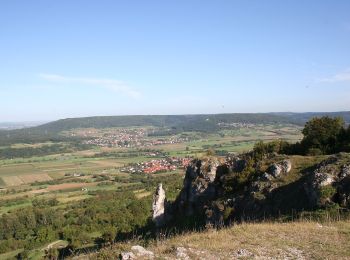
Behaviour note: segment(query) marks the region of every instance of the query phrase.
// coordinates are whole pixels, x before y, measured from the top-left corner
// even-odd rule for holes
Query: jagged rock
[[[221,172],[220,163],[218,160],[212,159],[206,160],[194,160],[187,168],[183,188],[178,199],[175,203],[175,208],[185,215],[190,216],[199,211],[203,210],[204,202],[214,199],[218,192],[216,182],[219,181],[217,177],[217,172]]]
[[[136,256],[145,258],[152,259],[154,258],[154,253],[151,251],[147,250],[141,246],[137,245],[136,246],[132,246],[131,249],[132,252],[135,253]]]
[[[155,222],[156,227],[160,227],[164,225],[165,217],[165,205],[166,199],[165,192],[163,188],[161,183],[160,183],[157,188],[155,195],[154,195],[152,208],[153,212],[153,217],[152,217],[154,224]]]
[[[317,170],[314,174],[313,186],[317,188],[326,186],[332,184],[335,180],[333,175],[323,172],[317,172]]]
[[[237,157],[229,158],[225,163],[212,158],[204,160],[193,160],[187,167],[182,189],[176,200],[170,204],[166,202],[163,187],[159,186],[154,197],[153,210],[153,218],[158,228],[164,223],[169,223],[173,220],[181,221],[181,218],[196,215],[201,223],[211,226],[217,227],[234,220],[239,220],[247,217],[251,219],[259,219],[264,217],[280,214],[280,210],[287,212],[289,207],[298,210],[304,209],[306,210],[325,206],[329,203],[338,203],[340,206],[350,208],[350,156],[347,154],[331,156],[317,165],[307,168],[308,172],[300,170],[300,177],[296,174],[282,182],[275,178],[291,172],[292,164],[290,160],[284,160],[272,164],[265,173],[261,173],[258,166],[254,165],[248,172],[248,176],[239,172],[247,162]]]

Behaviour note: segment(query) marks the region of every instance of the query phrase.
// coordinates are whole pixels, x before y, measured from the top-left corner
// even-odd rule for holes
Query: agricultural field
[[[68,153],[26,158],[13,158],[0,160],[0,189],[17,189],[24,187],[34,189],[40,183],[52,184],[56,181],[66,180],[70,182],[73,176],[76,183],[79,178],[82,184],[92,180],[88,176],[99,174],[111,176],[116,176],[121,173],[119,169],[131,163],[139,163],[148,161],[152,159],[162,158],[164,154],[175,157],[194,157],[199,156],[209,149],[216,150],[221,153],[237,153],[250,150],[257,140],[269,141],[276,139],[282,139],[293,142],[301,139],[300,126],[279,124],[273,125],[264,125],[260,124],[238,127],[226,127],[217,132],[213,133],[185,132],[169,136],[156,137],[151,134],[158,130],[150,127],[129,128],[81,129],[64,132],[64,135],[78,136],[86,138],[83,142],[103,137],[107,138],[110,143],[124,142],[123,145],[107,146],[97,144],[86,150],[79,150]],[[50,142],[48,143],[26,144],[20,143],[11,145],[11,149],[34,148],[55,144]],[[144,144],[144,146],[129,147],[124,144],[125,139],[131,140],[133,143]],[[145,150],[154,150],[161,151],[161,155],[150,156]],[[146,133],[151,133],[150,137]],[[6,149],[6,146],[0,148]]]

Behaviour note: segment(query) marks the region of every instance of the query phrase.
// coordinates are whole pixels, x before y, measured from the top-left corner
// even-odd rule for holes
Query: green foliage
[[[335,189],[332,185],[329,185],[322,187],[319,189],[319,193],[320,203],[323,204],[325,203],[333,197],[336,192],[336,187]]]
[[[18,254],[16,257],[18,260],[28,260],[30,259],[29,255],[29,251],[27,250],[25,250],[19,253]]]
[[[106,244],[110,243],[108,244],[113,244],[116,238],[117,232],[115,228],[110,226],[106,227],[105,227],[101,237],[104,243]]]
[[[32,205],[35,207],[41,208],[46,207],[50,207],[57,206],[59,202],[57,202],[59,201],[55,198],[51,199],[35,199],[32,201]]]
[[[235,210],[231,207],[226,207],[223,213],[223,215],[224,221],[228,220],[231,215],[234,211]]]
[[[341,131],[344,127],[344,119],[337,117],[338,118],[333,118],[326,116],[324,117],[314,118],[307,122],[302,132],[304,137],[301,143],[305,148],[307,153],[311,149],[315,148],[320,150],[324,154],[333,153],[336,149],[337,140],[339,135]]]
[[[268,154],[276,153],[280,153],[286,150],[289,145],[289,143],[283,140],[275,140],[267,143],[265,143],[262,141],[257,142],[254,146],[253,151],[253,157],[255,161],[260,161],[264,159]]]
[[[46,250],[44,259],[47,260],[57,260],[59,257],[59,253],[57,248],[48,248],[50,249]]]

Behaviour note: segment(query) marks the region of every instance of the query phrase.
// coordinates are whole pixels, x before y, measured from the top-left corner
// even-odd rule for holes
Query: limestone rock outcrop
[[[349,164],[343,162],[349,162],[344,159],[342,154],[337,154],[339,155],[331,156],[317,165],[310,175],[310,176],[304,187],[309,199],[311,205],[316,206],[322,206],[322,205],[335,202],[340,204],[340,206],[346,207],[350,207],[350,168]]]
[[[155,223],[156,227],[160,227],[164,225],[165,219],[165,215],[166,197],[165,192],[161,183],[158,186],[156,191],[154,195],[152,208],[153,212],[153,214],[152,218],[154,223]]]
[[[290,159],[286,159],[272,163],[266,172],[262,171],[261,165],[246,157],[241,158],[233,156],[225,160],[221,159],[211,158],[201,160],[195,159],[188,165],[183,182],[183,186],[176,200],[170,203],[166,201],[163,186],[159,185],[154,197],[153,208],[153,220],[157,227],[161,228],[166,223],[177,224],[174,222],[184,223],[188,220],[200,221],[202,225],[218,227],[233,221],[239,221],[246,218],[257,219],[306,210],[311,210],[331,203],[336,203],[342,207],[350,209],[350,154],[340,154],[330,157],[318,164],[295,172],[285,179],[278,178],[291,172],[293,166]],[[272,162],[269,157],[268,162]]]

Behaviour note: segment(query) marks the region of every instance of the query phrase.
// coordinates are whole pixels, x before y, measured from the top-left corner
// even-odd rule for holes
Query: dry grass
[[[242,224],[218,231],[211,230],[199,233],[192,233],[175,237],[158,243],[158,245],[150,248],[157,254],[161,255],[167,252],[171,252],[170,248],[175,248],[180,246],[205,251],[207,255],[217,256],[223,259],[237,256],[237,252],[242,249],[252,254],[251,257],[273,258],[312,259],[350,259],[350,221],[346,222],[333,222],[320,224],[313,222],[273,223]]]
[[[156,259],[181,259],[176,254],[177,248],[184,247],[187,255],[190,259],[350,259],[350,221],[343,221],[322,223],[301,221],[300,222],[280,223],[257,223],[241,224],[220,230],[209,230],[201,232],[193,232],[175,236],[171,238],[152,242],[146,249],[154,252]],[[129,251],[132,246],[138,244],[142,245],[142,241],[130,241],[127,243],[119,243],[115,245],[113,249],[107,248],[96,254],[84,256],[80,259],[111,259],[108,257],[116,257],[122,251]]]

